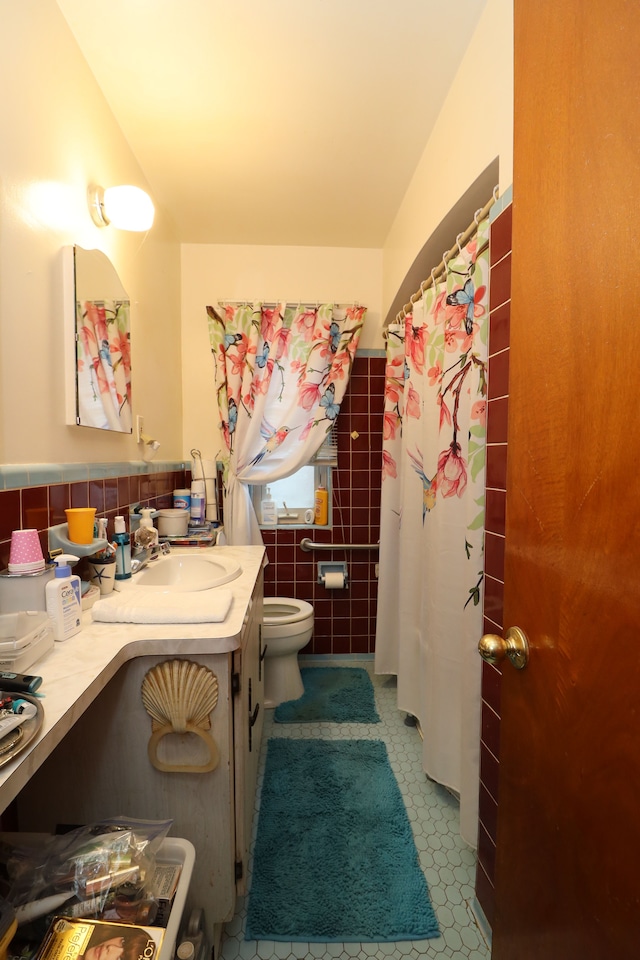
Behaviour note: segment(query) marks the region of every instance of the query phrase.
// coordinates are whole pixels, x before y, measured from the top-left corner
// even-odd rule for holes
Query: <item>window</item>
[[[288,477],[263,485],[255,485],[251,487],[253,505],[260,524],[262,519],[261,514],[261,501],[266,498],[268,488],[271,498],[275,501],[278,518],[278,525],[308,525],[308,511],[314,512],[315,489],[322,485],[329,491],[329,504],[331,504],[331,468],[337,465],[337,441],[334,426],[311,462]],[[331,514],[329,510],[329,524],[331,521]]]

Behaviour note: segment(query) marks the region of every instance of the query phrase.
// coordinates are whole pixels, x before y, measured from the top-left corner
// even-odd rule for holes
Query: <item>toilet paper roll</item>
[[[327,572],[324,577],[324,586],[328,589],[344,589],[345,583],[343,574],[338,572]]]

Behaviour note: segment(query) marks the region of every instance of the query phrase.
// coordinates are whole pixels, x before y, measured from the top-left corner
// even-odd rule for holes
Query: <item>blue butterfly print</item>
[[[240,342],[243,336],[239,333],[232,334],[228,333],[225,333],[224,338],[224,349],[227,350],[236,343]]]
[[[473,280],[470,277],[465,283],[463,289],[453,292],[447,296],[446,301],[447,305],[462,306],[466,306],[465,325],[466,334],[471,334],[473,330],[474,308],[474,299],[475,289]]]
[[[319,403],[321,407],[325,408],[325,414],[327,419],[334,420],[337,418],[340,408],[340,404],[335,402],[335,388],[334,384],[329,384]]]
[[[234,433],[236,427],[238,416],[238,412],[237,407],[235,401],[231,398],[230,400],[229,398],[228,411],[229,418],[228,423],[228,429],[230,435]]]
[[[340,341],[340,330],[338,324],[334,321],[332,321],[329,328],[330,345],[330,349],[332,353],[336,354]]]
[[[256,357],[256,363],[259,368],[264,368],[267,362],[268,357],[270,348],[268,343],[265,341],[262,351],[261,355]]]

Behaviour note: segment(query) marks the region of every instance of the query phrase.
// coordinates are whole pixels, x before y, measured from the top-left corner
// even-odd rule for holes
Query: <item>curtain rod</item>
[[[491,208],[497,200],[498,186],[496,184],[491,198],[484,207],[476,211],[473,221],[465,231],[457,236],[455,245],[445,253],[439,265],[431,271],[430,276],[422,282],[419,289],[411,296],[409,301],[397,314],[395,320],[399,323],[406,317],[412,307],[423,295],[426,290],[446,271],[448,261],[460,252],[459,248],[465,245],[476,232],[480,224],[487,216]],[[387,339],[387,327],[383,332],[383,337]]]
[[[353,301],[346,303],[335,303],[332,301],[324,301],[316,300],[309,302],[303,300],[291,301],[256,301],[261,303],[263,307],[270,308],[274,308],[284,303],[285,308],[297,307],[301,306],[307,308],[315,309],[327,302],[331,302],[336,309],[345,309],[349,307],[362,307],[360,303]],[[218,301],[219,305],[229,304],[235,306],[248,306],[253,307],[255,301],[245,300],[235,301],[232,300],[228,301],[222,300]]]

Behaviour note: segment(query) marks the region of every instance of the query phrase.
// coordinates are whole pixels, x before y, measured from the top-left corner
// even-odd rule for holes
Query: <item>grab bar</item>
[[[315,550],[366,550],[370,551],[379,549],[379,543],[371,544],[333,544],[317,543],[308,538],[303,538],[300,542],[300,547],[303,551],[308,552]]]

